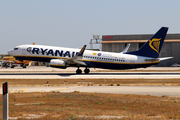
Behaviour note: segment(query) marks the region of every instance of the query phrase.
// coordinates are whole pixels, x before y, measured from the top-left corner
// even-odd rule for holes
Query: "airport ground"
[[[27,68],[18,67],[12,68],[5,68],[1,67],[0,69],[0,73],[3,72],[3,73],[6,72],[50,72],[67,73],[71,73],[73,72],[74,74],[77,68],[75,67],[69,67],[66,69],[61,69],[48,67],[42,66],[27,66]],[[106,69],[94,68],[90,68],[90,73],[95,72],[158,72],[156,71],[161,72],[161,71],[164,72],[180,72],[180,67],[149,67],[147,68],[140,68],[136,69],[124,70],[112,70]],[[83,66],[82,68],[80,67],[83,71]]]
[[[165,68],[155,67],[143,68],[131,70],[117,70],[91,69],[91,73],[88,75],[83,74],[81,75],[76,75],[75,72],[76,68],[60,69],[45,67],[29,67],[25,69],[18,67],[14,69],[6,68],[0,68],[0,85],[8,80],[9,86],[9,113],[10,119],[17,119],[21,120],[28,119],[44,120],[45,119],[49,120],[69,119],[134,119],[180,119],[180,72],[180,68],[176,67]],[[2,114],[2,105],[0,109],[1,116]],[[1,95],[0,102],[2,104],[2,97]],[[45,84],[48,80],[49,84]]]

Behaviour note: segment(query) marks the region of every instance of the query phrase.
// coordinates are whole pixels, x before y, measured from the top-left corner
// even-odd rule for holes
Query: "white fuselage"
[[[146,61],[147,57],[133,55],[120,53],[107,52],[99,51],[85,50],[81,60],[82,61],[87,65],[85,67],[105,68],[110,69],[129,69],[133,68],[146,67],[159,63],[159,61]],[[39,45],[22,45],[15,47],[13,50],[9,50],[8,53],[16,58],[16,59],[21,60],[27,60],[36,61],[49,62],[53,59],[57,59],[64,60],[70,59],[77,55],[80,50],[81,49],[68,48],[62,47],[58,47]],[[76,65],[71,65],[74,66],[78,66]]]

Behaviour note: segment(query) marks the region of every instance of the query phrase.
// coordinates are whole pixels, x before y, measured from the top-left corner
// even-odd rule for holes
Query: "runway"
[[[113,71],[109,71],[107,72],[100,69],[96,70],[92,69],[90,74],[80,74],[80,75],[75,73],[76,68],[66,69],[66,70],[43,67],[31,67],[27,69],[17,68],[19,69],[0,69],[0,79],[15,79],[13,80],[20,79],[124,79],[122,80],[130,79],[173,79],[180,78],[180,75],[179,68],[152,68],[142,69],[135,71],[125,72]],[[164,96],[162,95],[180,97],[180,87],[178,86],[34,86],[9,86],[9,91],[10,93],[19,92],[48,92],[52,91],[61,92],[72,92],[76,91],[85,92],[108,93],[121,94],[130,94],[147,95]],[[164,72],[161,70],[169,70],[169,72]],[[3,91],[0,91],[1,95]],[[151,71],[155,70],[156,72]],[[137,72],[139,71],[141,70],[141,72]],[[162,72],[158,72],[156,71],[160,71]],[[152,72],[147,71],[149,70]]]
[[[176,78],[180,78],[180,73],[170,72],[162,73],[146,72],[145,73],[139,72],[138,73],[136,72],[122,73],[124,72],[118,73],[119,72],[114,73],[110,72],[99,72],[87,74],[83,74],[67,73],[44,73],[40,72],[42,73],[0,73],[0,79],[82,79],[80,78],[87,79],[105,79],[103,78],[110,79],[110,78],[117,79],[133,79],[131,78],[138,79],[165,79]]]
[[[129,94],[146,95],[161,96],[165,96],[180,97],[180,87],[178,86],[35,86],[37,87],[29,86],[11,86],[9,87],[9,91],[10,93],[19,92],[17,93],[26,92],[52,92],[50,91],[59,92],[72,92],[77,91],[81,92],[98,93],[106,93],[123,94]],[[2,94],[2,91],[0,91],[0,94]]]
[[[25,69],[24,69],[20,67],[16,67],[12,69],[10,68],[1,68],[0,71],[0,79],[82,79],[80,78],[87,79],[112,79],[110,78],[117,79],[133,79],[131,78],[138,79],[163,79],[176,78],[180,78],[180,74],[179,67],[156,67],[142,68],[129,70],[128,72],[122,72],[120,69],[119,71],[113,70],[109,70],[106,72],[108,70],[103,69],[98,69],[90,68],[90,74],[83,74],[85,73],[80,74],[76,74],[75,72],[77,68],[73,68],[61,69],[54,68],[42,66],[32,66]],[[166,69],[166,72],[162,72],[165,71]]]

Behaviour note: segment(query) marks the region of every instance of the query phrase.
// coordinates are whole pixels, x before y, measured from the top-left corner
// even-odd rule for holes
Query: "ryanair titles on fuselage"
[[[71,51],[57,50],[50,49],[40,48],[36,48],[28,47],[26,50],[31,54],[38,54],[39,55],[40,54],[49,56],[49,55],[53,56],[68,57],[70,58],[73,57],[79,53],[74,51],[73,52]]]

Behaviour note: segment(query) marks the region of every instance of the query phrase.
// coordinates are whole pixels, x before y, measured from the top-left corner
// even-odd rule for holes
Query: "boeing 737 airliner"
[[[53,67],[63,68],[72,67],[77,67],[76,73],[81,75],[82,71],[82,70],[78,68],[83,67],[85,67],[84,71],[86,75],[87,74],[91,71],[87,68],[95,68],[116,69],[124,69],[141,68],[141,67],[145,68],[154,65],[158,64],[160,61],[172,58],[173,57],[159,58],[158,58],[166,35],[168,30],[168,28],[166,27],[162,27],[159,31],[142,46],[139,50],[131,52],[127,52],[129,45],[125,49],[123,52],[119,53],[108,52],[98,51],[85,50],[86,46],[86,45],[81,49],[77,49],[61,47],[57,47],[40,45],[23,45],[17,46],[13,49],[8,51],[8,54],[13,56],[18,60],[22,60],[20,61],[26,60],[35,61],[50,62],[50,66]]]

